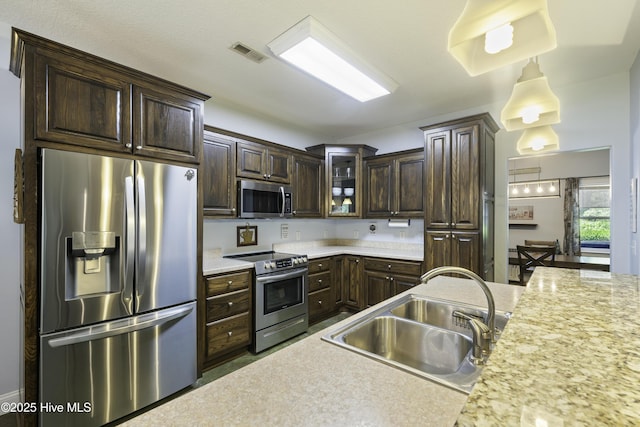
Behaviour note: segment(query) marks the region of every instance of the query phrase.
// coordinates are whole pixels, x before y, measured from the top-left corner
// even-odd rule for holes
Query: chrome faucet
[[[453,316],[462,318],[466,320],[473,333],[473,349],[471,357],[472,362],[477,365],[482,365],[485,361],[485,356],[488,356],[490,351],[491,337],[489,327],[479,320],[461,311],[455,310]]]
[[[487,324],[489,330],[488,333],[489,345],[496,342],[495,335],[496,335],[495,326],[495,304],[493,296],[485,281],[475,273],[462,267],[448,266],[434,268],[421,276],[421,283],[426,284],[430,279],[443,274],[453,273],[462,275],[475,281],[480,287],[486,296],[488,309]],[[473,331],[473,326],[470,325]]]

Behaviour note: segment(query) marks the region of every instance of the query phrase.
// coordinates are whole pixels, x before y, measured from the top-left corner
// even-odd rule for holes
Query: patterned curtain
[[[564,205],[564,254],[572,256],[580,256],[580,239],[579,216],[579,178],[565,178]]]

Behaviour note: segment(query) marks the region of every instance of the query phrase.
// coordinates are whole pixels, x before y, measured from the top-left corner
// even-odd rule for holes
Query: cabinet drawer
[[[309,317],[312,318],[317,317],[329,312],[333,309],[333,305],[331,303],[331,293],[329,288],[318,291],[309,294]]]
[[[218,276],[206,277],[206,286],[207,296],[212,296],[243,289],[247,289],[250,285],[252,279],[251,270],[243,272]]]
[[[331,265],[331,258],[318,258],[320,259],[309,260],[308,264],[309,274],[317,273],[324,271],[330,271]]]
[[[248,313],[244,313],[219,321],[206,324],[206,354],[209,359],[225,353],[239,347],[250,345],[250,326]]]
[[[404,261],[376,258],[364,258],[364,266],[365,270],[372,270],[406,274],[419,276],[421,273],[421,263],[416,261]]]
[[[330,286],[331,280],[331,274],[330,270],[325,272],[309,275],[309,292],[311,292],[328,287]]]
[[[207,322],[210,322],[241,313],[249,311],[250,305],[249,293],[248,289],[246,289],[207,298]]]

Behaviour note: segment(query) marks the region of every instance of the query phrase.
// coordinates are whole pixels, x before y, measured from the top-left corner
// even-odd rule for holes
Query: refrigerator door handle
[[[161,314],[155,313],[139,316],[136,323],[133,323],[128,319],[121,322],[115,321],[124,324],[124,326],[118,326],[117,324],[112,328],[107,329],[106,327],[100,328],[101,330],[97,332],[91,332],[92,327],[83,330],[63,337],[51,339],[48,343],[50,347],[54,348],[82,343],[130,333],[161,325],[175,319],[181,318],[186,316],[193,311],[193,305],[164,310]]]
[[[146,266],[146,254],[147,233],[146,200],[146,193],[145,180],[142,175],[137,175],[137,185],[138,203],[137,207],[138,211],[138,234],[137,238],[138,260],[136,267],[137,270],[136,275],[137,279],[136,288],[137,299],[139,300],[141,295],[145,292],[144,287],[146,286],[147,282],[145,274]],[[138,164],[138,173],[141,173],[142,167]]]
[[[132,175],[125,178],[125,213],[126,229],[125,282],[125,288],[123,291],[123,298],[128,308],[129,306],[129,313],[133,313],[131,306],[131,302],[133,291],[135,248],[135,235],[136,231],[135,226],[136,222],[135,215],[134,183]]]

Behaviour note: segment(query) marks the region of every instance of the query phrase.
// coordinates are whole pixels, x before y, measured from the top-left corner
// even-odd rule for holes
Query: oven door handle
[[[308,270],[307,268],[301,268],[286,273],[274,275],[270,275],[258,276],[256,278],[256,282],[270,282],[289,279],[291,278],[303,276]]]

